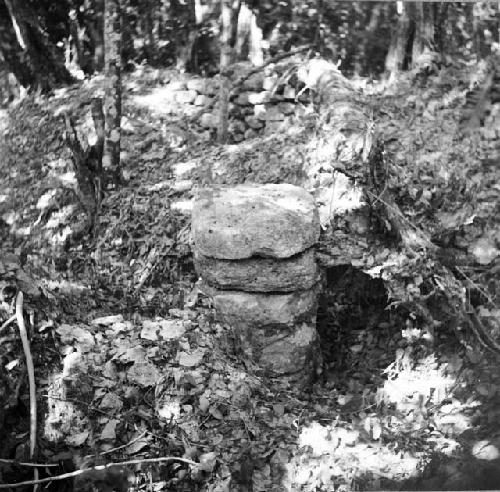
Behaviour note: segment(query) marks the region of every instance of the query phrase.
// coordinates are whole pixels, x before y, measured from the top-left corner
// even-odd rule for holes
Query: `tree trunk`
[[[84,148],[81,144],[74,122],[67,113],[64,116],[66,128],[65,139],[72,156],[73,168],[75,173],[76,183],[76,193],[80,203],[86,214],[87,219],[81,232],[86,233],[95,228],[97,221],[102,195],[102,189],[101,185],[102,177],[102,162],[104,143],[104,125],[105,125],[101,98],[93,98],[91,102],[91,111],[97,138],[96,144],[88,148]]]
[[[405,68],[406,48],[410,32],[410,20],[408,15],[407,6],[402,1],[400,5],[400,10],[397,15],[397,20],[396,25],[391,34],[391,40],[385,63],[386,70],[391,78],[393,78],[397,72],[401,71]]]
[[[316,18],[316,30],[314,42],[314,48],[317,54],[323,54],[324,44],[323,19],[323,0],[316,0],[316,11],[317,9]]]
[[[187,3],[180,0],[171,0],[170,5],[171,18],[174,23],[174,30],[176,35],[176,39],[172,40],[176,48],[176,68],[181,71],[186,71],[190,65],[192,54],[194,44],[196,40],[196,7],[195,0],[187,0]]]
[[[9,68],[5,62],[0,51],[0,106],[13,100],[17,99],[20,95],[19,84],[12,72],[9,72]]]
[[[436,48],[440,54],[444,53],[446,38],[445,25],[447,17],[449,10],[448,8],[450,4],[448,3],[444,3],[442,4],[433,4],[434,9],[435,29],[435,42]]]
[[[355,56],[355,66],[358,62],[360,66],[358,74],[363,73],[363,65],[368,74],[375,74],[378,68],[376,65],[378,61],[373,55],[373,51],[371,50],[374,40],[377,36],[377,32],[379,28],[384,21],[384,5],[375,4],[370,11],[369,18],[365,31],[364,40]]]
[[[236,58],[240,60],[249,60],[253,65],[258,66],[263,65],[262,30],[257,24],[257,18],[254,12],[244,3],[242,3],[239,12],[237,23],[237,36],[234,53]]]
[[[18,0],[0,0],[0,44],[5,61],[10,69],[23,86],[30,86],[39,87],[42,91],[47,91],[58,85],[72,82],[72,78],[64,65],[62,54],[52,45],[40,26],[37,15],[29,3]]]
[[[242,4],[240,10],[238,20],[238,24],[236,44],[234,50],[235,60],[245,60],[248,58],[249,54],[250,34],[251,24],[253,13],[249,7],[245,4]]]
[[[432,4],[424,4],[421,2],[416,2],[413,6],[413,20],[415,27],[412,49],[412,66],[415,66],[418,62],[419,57],[423,54],[425,50],[434,49],[434,16]]]
[[[76,10],[71,9],[69,13],[69,28],[71,40],[73,47],[72,46],[73,56],[71,62],[85,71],[88,72],[89,68],[88,64],[83,47],[82,35],[82,31],[78,23]]]
[[[93,0],[95,16],[95,28],[94,51],[94,57],[95,69],[100,72],[104,70],[105,66],[104,43],[104,0]]]
[[[85,26],[89,42],[89,47],[92,59],[88,61],[88,73],[97,72],[102,72],[104,69],[104,0],[84,0],[83,5],[83,17],[82,24]]]
[[[253,65],[257,66],[261,66],[264,62],[263,35],[262,29],[258,26],[257,21],[257,17],[254,12],[252,15],[250,30],[249,57],[249,59]]]
[[[228,124],[228,112],[230,88],[230,82],[227,73],[227,69],[231,63],[232,53],[232,49],[230,44],[232,31],[232,22],[233,18],[231,4],[231,0],[221,0],[221,16],[220,55],[220,79],[219,100],[220,108],[219,115],[218,140],[221,144],[227,142]]]
[[[500,45],[500,23],[498,23],[497,30],[497,41]],[[498,2],[497,3],[497,16],[500,17],[500,1]]]
[[[233,57],[234,55],[234,49],[237,41],[238,33],[238,19],[242,4],[242,0],[233,0],[231,8],[231,22],[230,20],[231,28],[231,32],[229,42],[230,48],[231,46]]]
[[[156,11],[156,0],[145,0],[141,14],[142,20],[142,29],[145,40],[145,50],[147,59],[149,63],[154,65],[158,60],[158,41],[157,36],[158,34],[155,21],[157,12]]]
[[[22,86],[27,87],[36,83],[35,76],[26,61],[26,55],[18,45],[16,37],[6,6],[0,0],[0,49],[8,71],[12,72]]]
[[[121,14],[121,60],[122,70],[131,65],[128,63],[136,57],[136,50],[134,44],[134,38],[138,37],[135,31],[136,13],[135,11],[136,7],[132,5],[131,0],[120,0]]]
[[[202,24],[204,20],[204,15],[201,0],[194,0],[194,2],[195,22],[198,26]]]
[[[122,93],[121,80],[121,5],[120,0],[105,0],[104,33],[105,61],[106,74],[105,109],[105,138],[102,163],[104,172],[107,180],[111,180],[117,186],[121,181],[120,147],[121,131],[120,127],[121,119],[121,97]]]

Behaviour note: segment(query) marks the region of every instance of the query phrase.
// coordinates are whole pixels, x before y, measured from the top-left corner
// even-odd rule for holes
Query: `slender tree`
[[[121,79],[121,0],[105,0],[104,35],[106,82],[106,87],[104,103],[105,123],[105,138],[102,164],[105,177],[118,185],[121,181],[120,145],[121,135],[120,125],[121,121],[121,98],[122,94]]]
[[[420,56],[425,50],[434,49],[434,10],[432,4],[425,4],[421,2],[416,2],[412,7],[413,14],[414,32],[412,47],[412,66],[416,64]]]
[[[73,55],[72,60],[74,64],[79,66],[83,70],[88,71],[88,64],[86,55],[84,50],[82,36],[83,32],[78,23],[77,14],[76,9],[71,9],[68,14],[69,30],[71,38],[72,52]]]
[[[228,77],[227,70],[232,60],[231,36],[233,31],[232,26],[233,17],[232,12],[231,0],[221,0],[221,8],[220,55],[220,80],[219,99],[220,109],[219,114],[218,139],[220,143],[225,143],[227,139],[228,127],[228,113],[230,86],[230,82]]]
[[[170,14],[176,38],[171,41],[175,43],[176,53],[177,68],[182,71],[187,70],[190,65],[193,49],[196,39],[196,25],[197,19],[200,15],[199,10],[200,5],[194,0],[180,1],[182,0],[170,0]]]
[[[249,60],[253,65],[258,66],[263,64],[263,50],[262,43],[263,37],[262,30],[257,24],[257,16],[248,5],[242,2],[239,12],[237,23],[237,37],[235,45],[235,55],[238,59]]]
[[[104,0],[84,0],[83,7],[83,20],[90,43],[90,48],[93,58],[92,68],[94,71],[101,72],[104,70]]]
[[[139,3],[141,19],[142,19],[141,27],[145,41],[145,48],[147,60],[151,64],[155,64],[158,59],[158,32],[156,20],[158,12],[157,11],[158,6],[156,0],[147,0]]]
[[[0,47],[6,64],[23,86],[39,87],[42,91],[47,91],[58,85],[71,82],[72,78],[64,65],[64,60],[62,54],[52,43],[41,26],[39,17],[30,2],[19,0],[0,0]]]
[[[397,72],[403,70],[405,62],[406,52],[406,48],[410,31],[410,19],[408,14],[407,5],[400,1],[398,8],[396,24],[391,35],[391,40],[385,63],[386,70],[391,78],[395,76]]]

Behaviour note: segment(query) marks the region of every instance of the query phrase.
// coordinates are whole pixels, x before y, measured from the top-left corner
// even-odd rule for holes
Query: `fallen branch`
[[[178,461],[193,466],[199,465],[195,462],[186,458],[174,457],[164,457],[160,458],[152,458],[140,460],[135,460],[113,463],[109,463],[105,465],[99,465],[89,468],[78,470],[55,476],[36,480],[5,484],[0,484],[0,489],[16,488],[28,485],[35,485],[74,478],[86,474],[90,474],[107,470],[113,467],[125,467],[131,465],[154,463],[159,463],[173,461]]]
[[[49,463],[51,464],[43,463],[33,463],[21,462],[17,460],[13,459],[4,459],[0,458],[0,463],[10,464],[21,467],[40,467],[44,468],[51,467],[58,467],[61,465],[54,463]]]
[[[386,188],[381,194],[375,194],[368,190],[366,191],[367,195],[374,199],[372,206],[378,202],[384,206],[386,218],[399,236],[403,245],[413,252],[417,249],[425,248],[433,252],[437,251],[437,247],[426,233],[406,218],[397,205],[389,192]]]
[[[1,332],[10,324],[17,319],[15,314],[12,316],[3,323],[0,327],[0,332]]]
[[[33,460],[36,444],[37,416],[36,388],[35,383],[34,366],[27,332],[23,314],[23,294],[20,290],[16,299],[16,317],[18,325],[27,367],[29,387],[30,411],[30,449],[29,458]],[[38,478],[38,469],[35,467],[34,474],[35,482]],[[36,492],[37,488],[35,483],[34,491]]]
[[[290,57],[305,51],[311,49],[311,45],[306,45],[297,49],[282,53],[271,58],[261,65],[254,68],[242,76],[241,78],[234,82],[231,90],[234,91],[240,88],[243,83],[249,78],[253,75],[263,70],[265,67],[289,57]]]
[[[117,447],[99,453],[101,457],[102,456],[107,454],[111,454],[115,452],[130,446],[136,442],[143,438],[147,435],[148,431],[144,431],[138,436],[127,443]]]

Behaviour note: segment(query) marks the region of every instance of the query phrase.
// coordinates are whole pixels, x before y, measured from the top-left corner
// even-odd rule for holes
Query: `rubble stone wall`
[[[303,115],[309,102],[308,96],[299,92],[294,86],[275,71],[265,70],[251,76],[239,87],[232,93],[229,109],[229,132],[233,141],[238,142],[261,135],[276,132],[290,125],[294,117]],[[175,102],[182,107],[183,111],[186,115],[200,114],[198,122],[206,130],[215,131],[218,123],[218,103],[216,98],[218,91],[218,80],[198,77],[194,77],[182,81],[178,80],[171,82],[167,87],[172,91]]]

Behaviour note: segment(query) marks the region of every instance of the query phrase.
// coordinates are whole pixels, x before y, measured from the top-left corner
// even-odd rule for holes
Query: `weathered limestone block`
[[[318,284],[320,276],[313,249],[310,249],[303,253],[287,259],[259,258],[253,258],[235,261],[231,260],[223,260],[207,257],[196,252],[194,256],[196,270],[208,284],[219,289],[225,289],[240,290],[248,292],[288,292],[309,289]]]
[[[176,80],[178,81],[173,81],[168,84],[168,89],[171,91],[181,91],[186,89],[186,82],[181,80]]]
[[[182,114],[189,118],[191,118],[198,114],[199,110],[199,108],[193,105],[189,104],[185,104],[179,112],[179,113],[182,112]]]
[[[175,93],[175,98],[178,103],[183,104],[193,104],[196,99],[197,95],[198,95],[196,91],[192,90],[182,90],[184,91],[179,91]]]
[[[185,161],[176,163],[172,165],[172,173],[176,179],[186,179],[190,176],[192,172],[196,170],[198,163],[194,160],[190,161]]]
[[[266,331],[260,330],[253,334],[252,346],[260,348],[260,350],[253,348],[254,357],[262,368],[270,372],[275,376],[290,375],[296,374],[301,378],[310,379],[314,374],[315,370],[320,364],[319,338],[315,327],[309,324],[303,323],[296,326],[288,332],[283,332],[270,336],[266,336]]]
[[[285,116],[280,110],[277,106],[269,106],[266,110],[266,116],[265,114],[266,121],[283,121],[285,118]]]
[[[235,100],[235,103],[239,105],[256,105],[263,104],[267,103],[271,101],[271,93],[268,91],[262,91],[258,92],[243,92],[238,95]]]
[[[296,91],[294,87],[288,85],[284,87],[283,96],[286,99],[290,99],[294,100],[296,96]]]
[[[244,135],[245,139],[251,139],[257,137],[258,135],[257,131],[251,128],[250,128],[246,130]]]
[[[266,119],[266,107],[264,104],[254,105],[254,113],[255,117],[263,121],[267,120]]]
[[[201,94],[199,94],[194,101],[194,105],[197,106],[203,106],[207,105],[211,102],[211,98],[205,95]]]
[[[187,89],[196,91],[200,94],[204,94],[206,90],[207,82],[207,81],[201,78],[192,78],[187,81]]]
[[[205,113],[201,115],[200,120],[200,125],[204,128],[217,128],[218,124],[218,118],[215,114],[211,113]]]
[[[205,80],[206,84],[204,90],[204,94],[212,97],[218,94],[220,86],[220,84],[219,80],[215,79],[207,79]]]
[[[289,123],[285,120],[286,121],[269,121],[266,123],[265,132],[266,135],[270,135],[274,133],[283,132],[287,127]]]
[[[260,72],[254,74],[244,81],[242,86],[243,88],[244,89],[248,91],[252,91],[256,92],[262,90],[263,86],[264,75]]]
[[[275,74],[274,75],[268,76],[264,78],[263,82],[263,86],[264,90],[271,91],[275,90],[279,79],[279,75]]]
[[[235,133],[239,133],[243,134],[245,130],[245,126],[243,122],[238,120],[234,120],[230,122],[229,121],[228,129],[229,133],[233,134]]]
[[[247,331],[252,331],[258,328],[267,328],[271,330],[287,329],[303,322],[313,325],[315,323],[317,306],[317,289],[312,289],[282,294],[251,293],[239,291],[225,291],[212,288],[207,285],[203,285],[201,290],[211,297],[216,311],[221,320],[238,330]]]
[[[241,92],[236,98],[234,101],[236,104],[241,105],[248,105],[249,103],[248,96],[248,92]]]
[[[287,184],[248,185],[229,187],[222,186],[201,189],[195,199],[192,216],[192,232],[196,251],[205,256],[221,259],[242,259],[254,256],[273,258],[288,258],[308,249],[318,241],[320,231],[318,214],[313,197],[302,188]]]
[[[252,129],[256,130],[260,129],[264,126],[264,122],[260,119],[252,115],[248,115],[245,119],[246,124]]]
[[[260,91],[262,92],[258,92],[248,93],[248,102],[253,105],[257,105],[267,103],[271,101],[271,93],[268,91]]]
[[[278,104],[278,108],[280,112],[281,112],[285,115],[290,115],[294,113],[296,108],[296,105],[290,102],[282,102]]]

